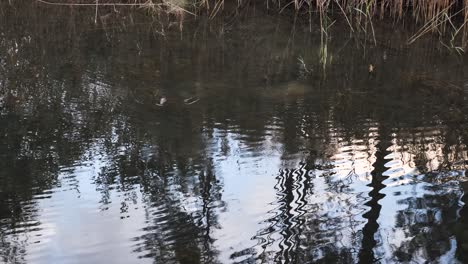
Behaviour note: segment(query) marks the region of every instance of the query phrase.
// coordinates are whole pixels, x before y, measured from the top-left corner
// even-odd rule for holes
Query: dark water
[[[172,17],[162,16],[156,22],[136,13],[103,8],[100,15],[112,14],[114,20],[94,22],[94,10],[85,8],[47,7],[26,2],[0,5],[0,260],[5,263],[411,263],[462,263],[468,261],[468,210],[465,206],[468,135],[468,72],[466,57],[457,55],[429,36],[410,46],[405,45],[410,31],[394,29],[391,24],[376,24],[376,46],[367,35],[359,34],[350,38],[346,24],[336,23],[327,41],[321,43],[318,27],[310,34],[308,25],[256,11],[234,17],[187,19],[182,31]],[[158,107],[163,95],[167,102]]]

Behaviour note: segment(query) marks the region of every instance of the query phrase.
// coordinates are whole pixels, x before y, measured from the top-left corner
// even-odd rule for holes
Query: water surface
[[[452,263],[468,261],[468,211],[465,206],[468,129],[467,111],[468,75],[465,58],[443,47],[438,40],[428,37],[410,46],[405,44],[410,32],[383,22],[376,26],[377,44],[368,35],[350,37],[346,24],[337,24],[326,43],[321,42],[319,28],[308,33],[309,25],[295,24],[287,18],[257,11],[236,17],[187,19],[182,29],[167,16],[157,23],[138,12],[132,16],[124,10],[100,9],[100,22],[94,24],[94,10],[64,7],[45,7],[34,3],[10,5],[2,2],[0,21],[0,256],[3,263],[424,263]],[[168,102],[158,106],[163,96]],[[103,20],[109,13],[114,20]]]

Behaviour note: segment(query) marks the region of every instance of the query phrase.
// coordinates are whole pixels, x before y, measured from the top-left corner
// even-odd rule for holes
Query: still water
[[[235,17],[187,19],[183,26],[164,15],[157,21],[122,9],[102,8],[96,25],[94,11],[86,8],[48,7],[27,1],[13,5],[0,3],[0,259],[4,263],[425,263],[462,263],[468,261],[468,222],[466,170],[468,165],[468,77],[467,59],[442,46],[438,39],[427,37],[408,47],[405,41],[411,34],[405,29],[397,30],[390,24],[375,25],[377,43],[364,34],[350,36],[345,24],[336,23],[326,41],[321,41],[319,29],[310,31],[309,25],[293,24],[290,19],[256,11]]]

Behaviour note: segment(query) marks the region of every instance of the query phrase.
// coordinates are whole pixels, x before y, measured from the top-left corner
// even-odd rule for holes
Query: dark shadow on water
[[[389,153],[387,149],[391,146],[388,132],[381,128],[378,133],[381,135],[377,138],[378,142],[376,146],[376,161],[372,164],[373,168],[371,173],[372,177],[371,183],[368,186],[373,189],[369,194],[371,200],[365,204],[371,209],[362,216],[368,220],[362,231],[363,233],[362,246],[359,255],[359,263],[373,263],[379,260],[374,255],[374,250],[377,243],[374,238],[379,228],[377,221],[380,216],[380,212],[382,208],[378,201],[385,197],[385,195],[379,192],[385,188],[384,180],[389,177],[384,176],[384,173],[387,169],[384,164],[388,161],[384,158]]]

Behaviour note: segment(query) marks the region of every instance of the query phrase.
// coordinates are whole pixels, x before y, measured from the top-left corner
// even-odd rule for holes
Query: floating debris
[[[196,97],[191,97],[187,99],[184,99],[184,103],[187,105],[190,105],[195,103],[199,101],[200,99],[199,97],[195,96]]]
[[[167,98],[163,96],[162,98],[161,96],[159,103],[156,103],[156,105],[161,107],[165,105],[164,104],[167,102]]]

